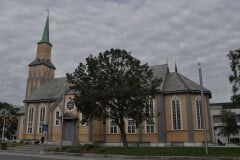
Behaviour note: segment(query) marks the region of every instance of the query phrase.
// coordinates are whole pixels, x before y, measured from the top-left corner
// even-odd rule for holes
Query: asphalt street
[[[108,157],[86,156],[88,157],[84,156],[85,157],[78,156],[60,155],[52,155],[38,154],[34,154],[18,153],[0,152],[0,160],[52,160],[56,159],[61,160],[121,160],[125,159],[130,160],[138,160],[138,158],[132,158],[123,156],[117,157],[118,156],[112,157]],[[157,159],[159,160],[159,158],[141,158],[141,160],[148,160],[146,159],[153,160]]]

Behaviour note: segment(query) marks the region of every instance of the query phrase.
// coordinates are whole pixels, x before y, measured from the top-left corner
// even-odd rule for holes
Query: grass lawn
[[[131,147],[126,149],[118,147],[107,147],[101,151],[101,154],[109,154],[128,155],[148,156],[189,156],[204,157],[205,155],[205,148],[203,147],[135,147]],[[240,157],[240,148],[235,148],[211,147],[210,149],[209,147],[209,152],[208,156],[221,157]]]
[[[25,145],[23,143],[9,142],[7,142],[7,147],[13,147]],[[1,144],[1,143],[0,142],[0,144]]]
[[[63,150],[60,150],[65,152],[86,153],[95,153],[107,155],[123,155],[142,156],[190,156],[201,157],[205,157],[205,148],[203,147],[130,147],[126,149],[127,148],[117,147],[103,147],[91,145],[79,145],[75,146],[69,146],[63,147]],[[240,157],[240,148],[217,147],[216,147],[209,147],[209,152],[208,156],[211,157]],[[56,151],[60,151],[59,149]]]

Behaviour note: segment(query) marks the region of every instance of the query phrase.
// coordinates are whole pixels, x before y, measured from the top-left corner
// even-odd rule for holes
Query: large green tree
[[[223,109],[221,111],[221,118],[223,125],[223,129],[222,127],[221,131],[224,135],[228,137],[228,143],[230,139],[230,137],[232,134],[233,136],[237,134],[238,134],[239,130],[239,126],[237,124],[236,118],[236,114],[233,112],[229,110]]]
[[[2,112],[2,114],[0,116],[0,123],[1,121],[0,126],[1,130],[0,131],[0,136],[2,135],[4,118],[5,118],[5,128],[4,137],[6,138],[10,138],[10,136],[15,134],[17,130],[17,113],[19,110],[19,108],[17,108],[12,105],[8,103],[2,102],[0,102],[0,112]],[[7,112],[7,113],[4,117],[5,112]]]
[[[106,118],[110,118],[119,127],[123,144],[124,147],[128,147],[125,129],[125,125],[124,120],[127,118],[131,118],[135,121],[137,128],[144,119],[148,118],[148,115],[144,113],[144,110],[149,101],[155,96],[157,90],[156,89],[162,81],[153,77],[153,73],[147,64],[141,64],[140,60],[132,57],[130,53],[125,50],[116,49],[112,49],[99,54],[97,57],[90,56],[86,58],[86,64],[80,63],[79,65],[73,73],[67,75],[68,82],[71,84],[71,89],[75,91],[76,95],[74,99],[76,105],[79,111],[85,115],[86,121],[94,119],[103,120],[105,123]]]
[[[239,92],[240,76],[240,49],[236,49],[238,50],[231,50],[227,56],[229,58],[230,62],[230,66],[232,73],[229,77],[229,80],[232,85],[232,89],[233,97],[232,95],[231,100],[236,104],[240,104],[240,96]]]

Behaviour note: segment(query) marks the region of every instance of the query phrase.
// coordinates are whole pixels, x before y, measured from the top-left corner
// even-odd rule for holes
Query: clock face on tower
[[[66,107],[68,110],[73,110],[74,108],[74,102],[75,101],[71,100],[67,102]]]

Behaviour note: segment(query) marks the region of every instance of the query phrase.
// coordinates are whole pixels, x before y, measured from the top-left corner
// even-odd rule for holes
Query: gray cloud
[[[240,7],[240,2],[232,0],[228,1],[220,0],[214,0],[210,1],[206,0],[197,1],[185,0],[180,1],[176,0],[165,1],[163,0],[126,0],[122,1],[114,0],[70,0],[50,1],[46,0],[42,1],[26,0],[20,1],[12,0],[2,2],[0,8],[0,52],[1,56],[0,63],[0,86],[1,90],[0,95],[0,100],[16,104],[22,104],[25,94],[28,65],[35,57],[36,51],[36,43],[40,40],[46,18],[46,9],[50,9],[50,40],[53,44],[52,55],[52,60],[57,68],[56,73],[56,77],[62,77],[68,72],[72,72],[77,66],[79,62],[83,62],[89,54],[97,55],[98,53],[110,48],[122,48],[132,52],[133,56],[150,65],[163,64],[168,60],[170,70],[174,71],[174,63],[177,62],[179,72],[199,83],[197,62],[202,63],[204,85],[212,91],[213,97],[212,102],[220,102],[229,101],[231,94],[231,87],[228,81],[228,77],[230,71],[226,54],[231,50],[239,48],[240,34],[240,21],[238,16]]]

